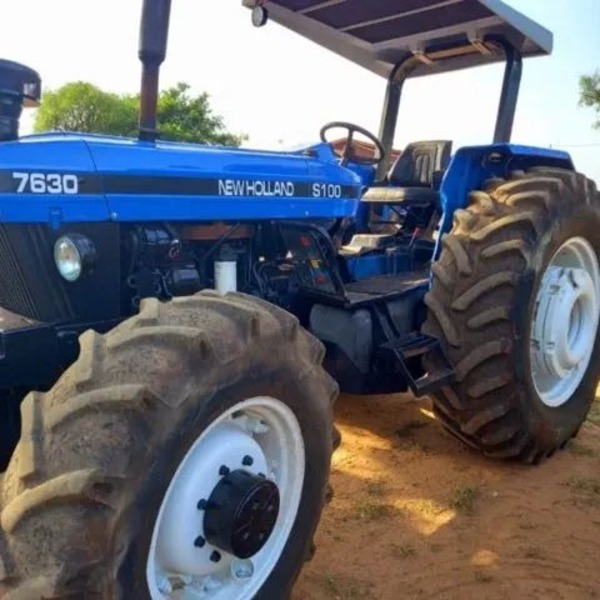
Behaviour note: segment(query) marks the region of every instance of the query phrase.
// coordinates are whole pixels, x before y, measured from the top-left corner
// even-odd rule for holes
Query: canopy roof
[[[553,46],[552,33],[499,0],[262,0],[272,20],[380,75],[388,77],[396,65],[413,56],[417,57],[409,76],[413,77],[444,72],[498,62],[505,58],[501,48],[492,44],[490,36],[504,38],[520,51],[524,57],[550,54]],[[243,0],[243,4],[250,7],[256,5],[258,0]]]

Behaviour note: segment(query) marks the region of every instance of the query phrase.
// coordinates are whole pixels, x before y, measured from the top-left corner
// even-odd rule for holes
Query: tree
[[[598,120],[594,123],[594,127],[600,129],[600,70],[591,75],[587,75],[580,78],[580,104],[583,106],[593,107],[598,116]]]
[[[209,98],[207,92],[193,98],[189,93],[190,86],[185,83],[178,83],[177,85],[164,91],[160,95],[158,103],[158,121],[162,139],[175,140],[190,142],[209,143],[223,145],[238,146],[247,138],[243,135],[235,135],[226,131],[222,117],[214,114],[210,105]]]
[[[35,116],[34,131],[41,131],[53,130],[91,132],[130,136],[135,132],[136,113],[132,103],[126,101],[124,97],[112,93],[104,92],[92,84],[84,82],[71,82],[54,91],[44,92],[43,101]]]
[[[44,92],[42,103],[35,116],[34,130],[39,132],[51,130],[87,132],[132,137],[136,135],[139,103],[139,95],[119,94],[104,91],[88,82],[71,82],[54,91]],[[199,143],[238,146],[246,139],[246,135],[238,135],[228,132],[221,116],[215,115],[210,105],[209,96],[205,92],[196,97],[190,94],[190,86],[184,82],[162,91],[159,96],[157,118],[161,139]]]

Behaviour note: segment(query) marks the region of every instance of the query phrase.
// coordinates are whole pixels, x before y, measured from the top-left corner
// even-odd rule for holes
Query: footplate
[[[399,368],[414,395],[418,397],[430,394],[441,387],[453,381],[455,374],[454,369],[441,346],[438,339],[421,333],[412,333],[403,337],[395,339],[382,345],[386,350],[391,351],[397,360]],[[416,380],[413,375],[413,370],[409,367],[412,360],[425,357],[430,358],[429,362],[434,368]]]

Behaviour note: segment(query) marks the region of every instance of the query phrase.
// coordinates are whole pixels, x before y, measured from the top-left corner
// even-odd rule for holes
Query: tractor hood
[[[49,222],[56,228],[67,222],[113,221],[310,219],[348,217],[354,214],[362,191],[361,179],[352,172],[339,166],[331,148],[325,143],[295,152],[281,153],[163,142],[153,143],[101,136],[54,133],[27,137],[0,144],[0,222]]]

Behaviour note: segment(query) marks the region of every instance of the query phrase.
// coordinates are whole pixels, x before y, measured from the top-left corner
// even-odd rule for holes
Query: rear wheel
[[[3,480],[1,521],[5,539],[0,539],[0,598],[82,598],[246,600],[287,597],[309,551],[325,498],[332,448],[332,403],[338,388],[320,367],[323,346],[299,327],[296,318],[277,308],[247,296],[203,294],[162,304],[155,300],[144,301],[140,314],[103,336],[88,332],[82,336],[80,357],[48,394],[30,394],[23,403],[23,434]]]
[[[453,229],[444,239],[442,255],[433,268],[433,284],[425,300],[429,310],[424,330],[440,339],[456,369],[457,381],[434,394],[434,409],[445,427],[458,438],[494,458],[517,458],[530,464],[550,455],[577,433],[594,399],[600,368],[598,325],[600,313],[600,199],[594,184],[582,175],[561,169],[536,169],[526,173],[516,173],[508,180],[494,180],[487,190],[473,193],[469,209],[457,212]]]

